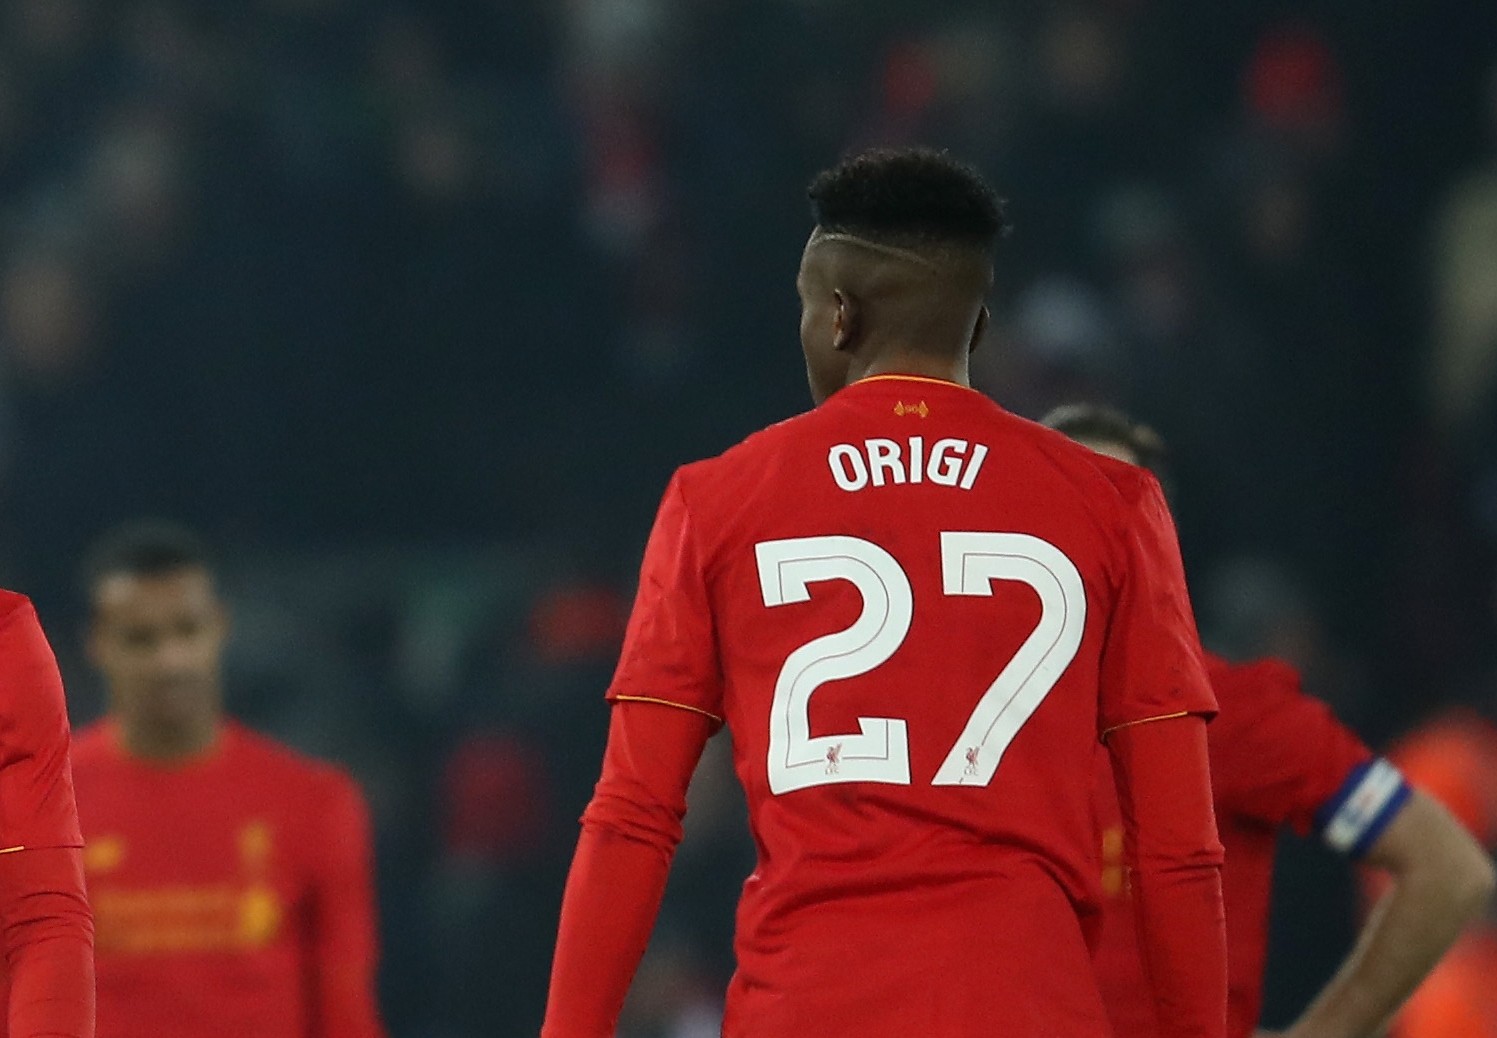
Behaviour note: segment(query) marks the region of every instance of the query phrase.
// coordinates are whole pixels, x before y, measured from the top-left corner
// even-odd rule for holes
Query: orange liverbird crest
[[[921,400],[916,404],[910,404],[902,402],[896,402],[893,409],[896,416],[917,416],[923,419],[929,415],[930,409],[925,401]]]

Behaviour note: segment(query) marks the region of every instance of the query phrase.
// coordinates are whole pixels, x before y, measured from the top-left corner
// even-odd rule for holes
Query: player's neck
[[[849,383],[880,375],[908,375],[951,382],[964,387],[970,387],[970,377],[966,353],[957,358],[938,357],[927,353],[907,350],[891,350],[864,361],[854,358],[849,370]]]
[[[121,746],[129,756],[156,764],[172,765],[185,763],[208,754],[215,748],[221,735],[222,719],[216,713],[183,725],[164,726],[139,723],[133,724],[121,717],[118,730]]]

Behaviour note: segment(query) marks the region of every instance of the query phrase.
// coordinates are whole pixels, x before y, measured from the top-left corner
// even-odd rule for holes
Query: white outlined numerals
[[[891,554],[868,540],[843,535],[773,540],[755,546],[763,600],[769,608],[810,600],[812,583],[843,579],[857,587],[864,606],[851,627],[812,640],[790,653],[780,671],[771,704],[768,773],[770,788],[776,795],[819,785],[848,782],[911,783],[906,719],[859,717],[859,733],[811,737],[809,711],[811,696],[826,682],[862,676],[878,668],[899,650],[913,621],[915,604],[909,578]],[[1083,582],[1074,564],[1057,547],[1037,537],[1020,533],[942,532],[941,539],[943,593],[950,596],[993,596],[996,581],[1016,581],[1032,587],[1042,603],[1038,624],[977,703],[962,732],[932,780],[932,784],[986,786],[992,779],[1005,751],[1075,658],[1084,630],[1086,601]]]

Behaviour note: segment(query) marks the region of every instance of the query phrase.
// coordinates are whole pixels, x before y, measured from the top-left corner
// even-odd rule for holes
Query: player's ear
[[[855,344],[861,333],[861,307],[856,297],[843,289],[834,289],[833,294],[836,304],[833,326],[833,348],[839,352],[851,349]]]
[[[976,351],[984,336],[990,322],[990,310],[985,304],[980,309],[975,322],[974,328],[968,349],[969,355]]]

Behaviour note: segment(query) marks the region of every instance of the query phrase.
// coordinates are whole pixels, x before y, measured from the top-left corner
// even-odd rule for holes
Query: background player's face
[[[847,352],[839,347],[845,316],[843,306],[822,262],[818,261],[815,250],[808,246],[803,255],[797,281],[797,288],[801,301],[800,335],[806,364],[809,387],[814,401],[818,405],[846,385],[851,358]]]
[[[106,679],[112,708],[135,723],[172,728],[193,724],[218,709],[221,661],[227,630],[227,618],[208,571],[193,567],[162,574],[145,575],[122,573],[105,576],[93,589],[93,614],[88,646],[90,658]]]

